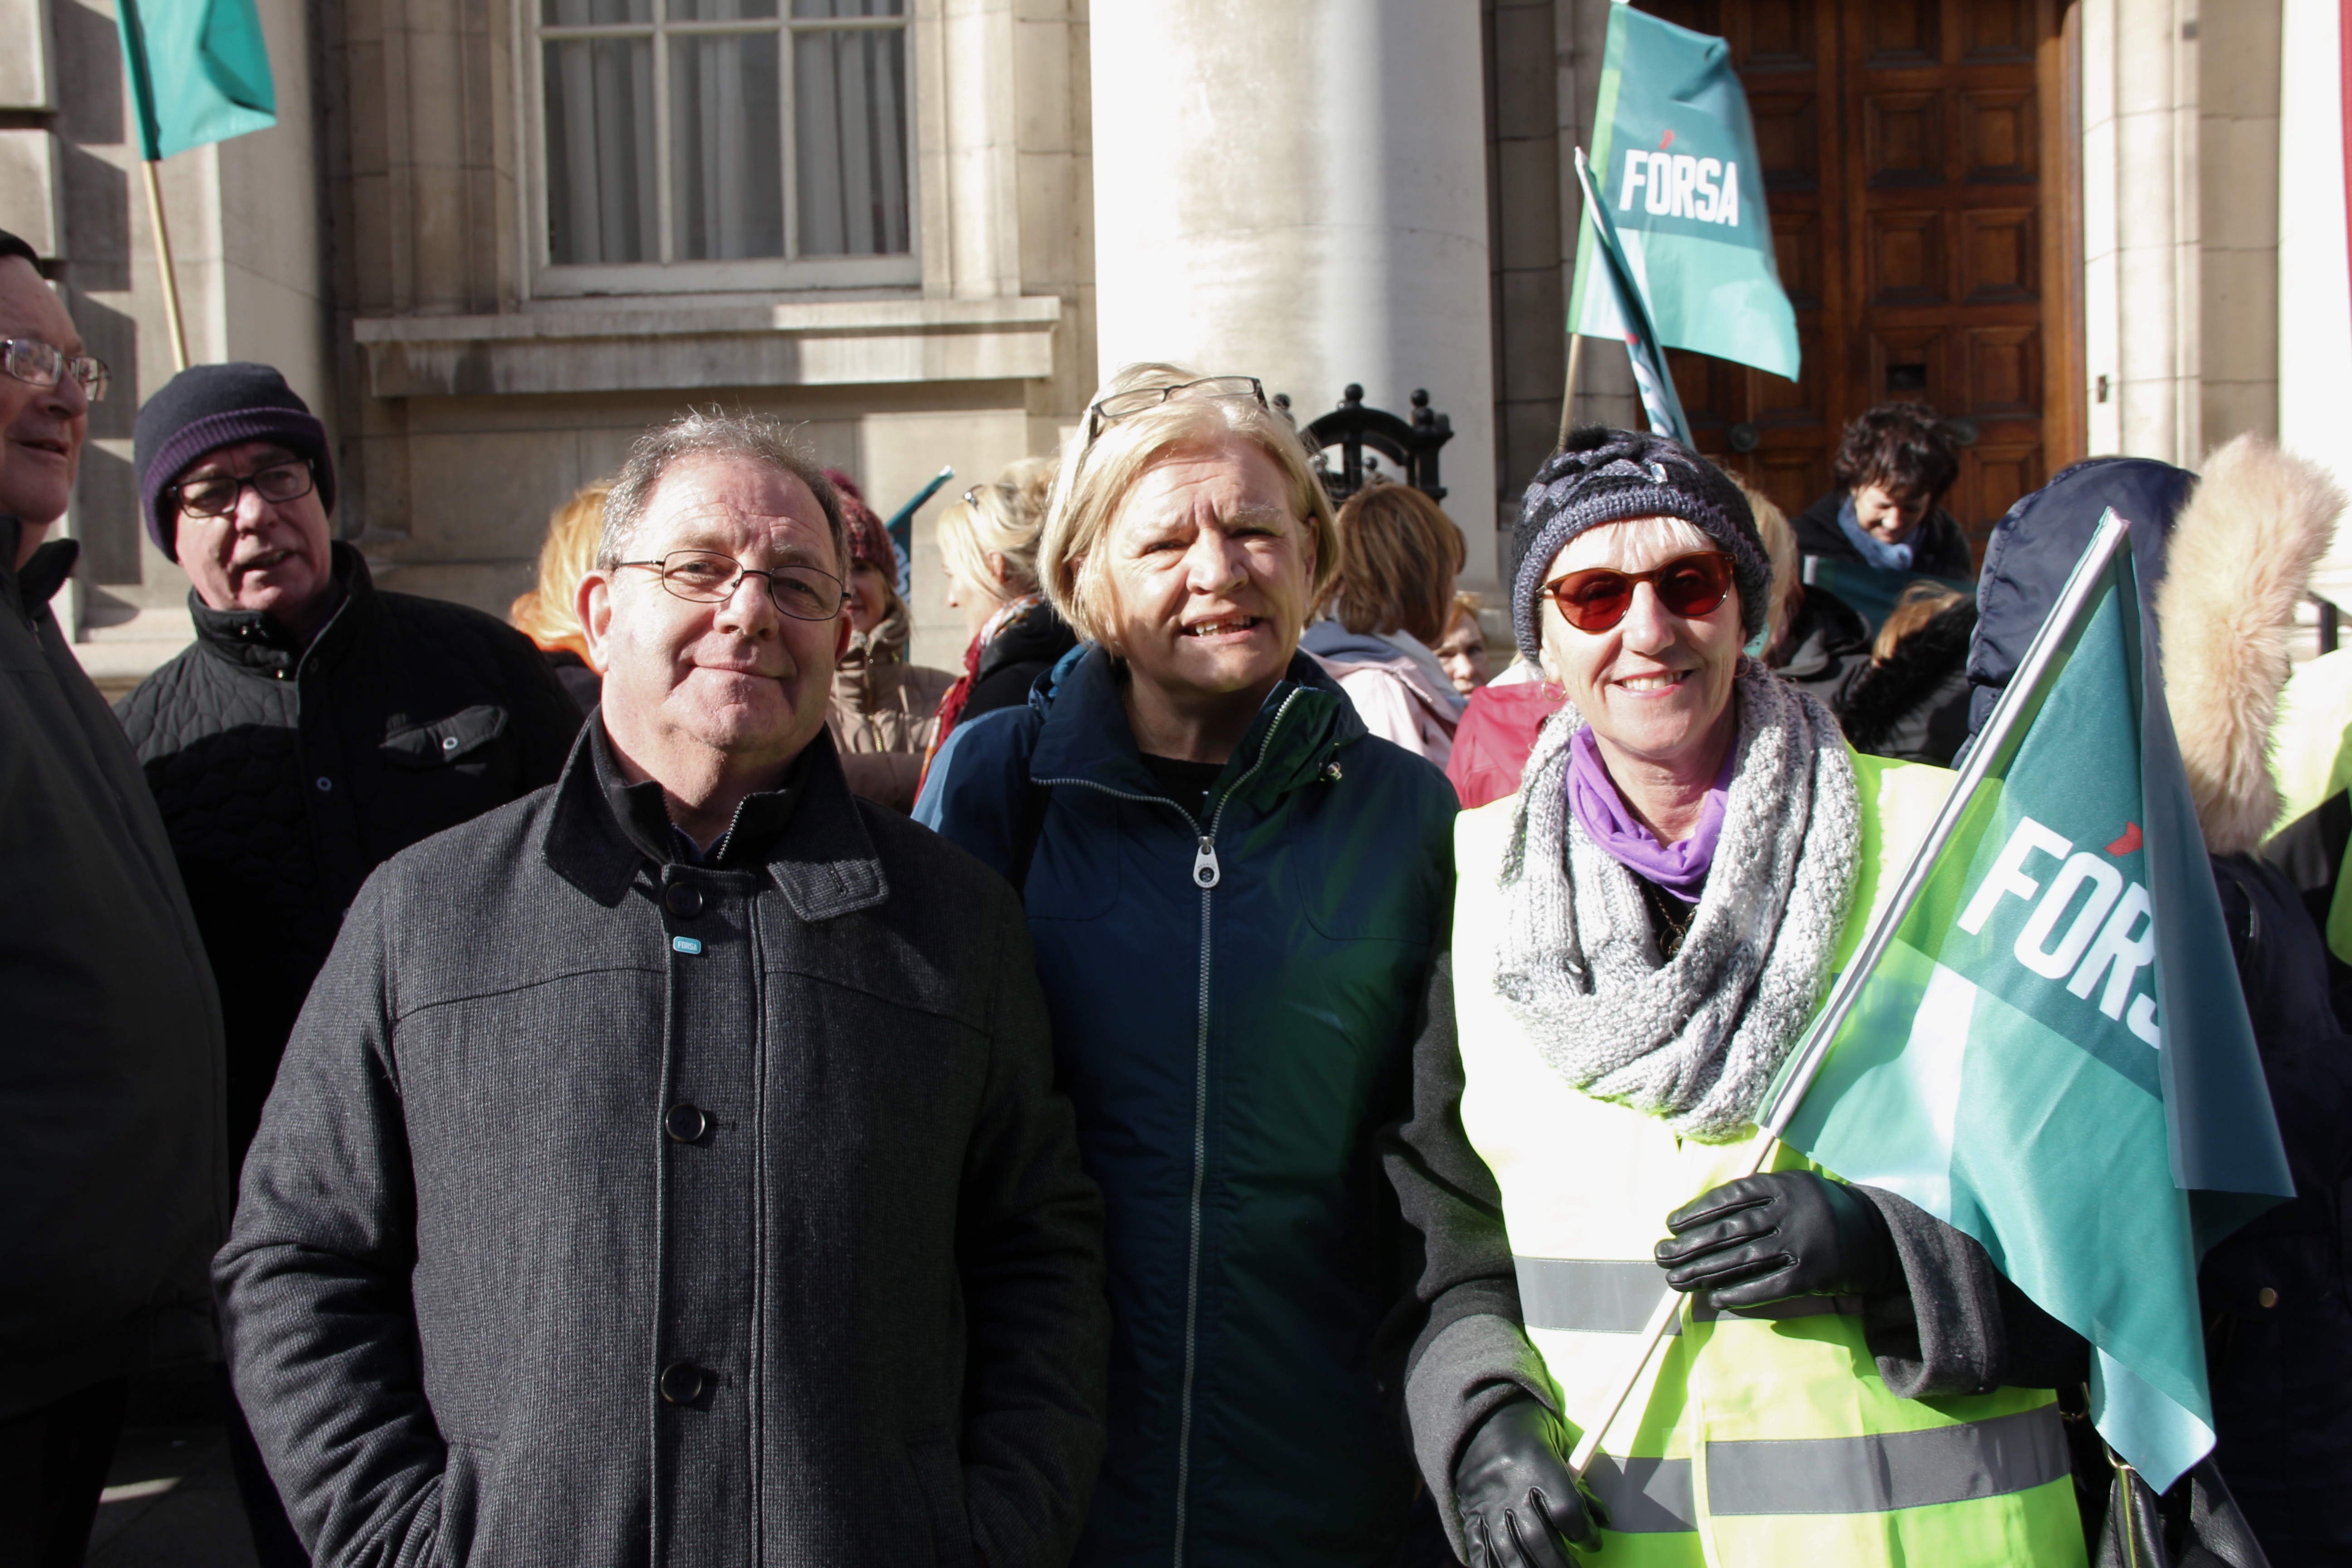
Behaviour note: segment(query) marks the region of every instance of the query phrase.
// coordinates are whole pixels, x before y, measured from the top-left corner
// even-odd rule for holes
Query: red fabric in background
[[[1487,685],[1474,691],[1456,730],[1445,772],[1465,810],[1515,795],[1541,724],[1566,701],[1564,691],[1546,681],[1531,681],[1505,685]]]

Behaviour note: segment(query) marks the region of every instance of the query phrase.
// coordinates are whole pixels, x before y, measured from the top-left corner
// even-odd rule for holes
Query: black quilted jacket
[[[191,596],[198,639],[116,705],[160,809],[215,972],[226,1026],[228,1121],[232,1170],[250,1141],[297,1015],[361,883],[375,866],[398,850],[555,780],[582,716],[529,640],[487,615],[454,604],[375,590],[358,551],[338,542],[332,563],[344,600],[307,648],[260,613],[211,610]]]

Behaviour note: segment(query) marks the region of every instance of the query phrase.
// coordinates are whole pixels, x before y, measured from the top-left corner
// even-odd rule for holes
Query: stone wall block
[[[1071,215],[1073,197],[1073,160],[1062,153],[1024,153],[1019,157],[1020,241],[1020,278],[1026,288],[1035,289],[1073,282],[1082,274],[1083,263],[1076,247],[1077,230]]]
[[[1022,153],[1067,153],[1071,147],[1071,53],[1066,25],[1058,21],[1016,20],[1013,26],[1014,69],[1013,108],[1016,145]]]
[[[453,168],[480,162],[475,142],[479,133],[467,89],[473,66],[465,41],[455,30],[409,28],[403,37],[410,101],[402,162],[426,167]]]
[[[1565,373],[1565,299],[1557,268],[1507,270],[1497,274],[1496,316],[1512,329],[1502,335],[1499,394],[1506,400],[1538,398],[1558,403]],[[1601,344],[1588,345],[1588,353]]]
[[[350,174],[356,177],[382,175],[391,168],[385,90],[385,45],[379,40],[352,42],[345,50],[347,152]]]
[[[1557,132],[1555,27],[1550,0],[1497,0],[1492,13],[1494,76],[1489,110],[1495,136],[1503,141],[1553,137]]]
[[[1500,268],[1557,268],[1561,257],[1556,140],[1549,134],[1539,139],[1500,142],[1496,147],[1497,210],[1495,220],[1500,245],[1495,260]]]

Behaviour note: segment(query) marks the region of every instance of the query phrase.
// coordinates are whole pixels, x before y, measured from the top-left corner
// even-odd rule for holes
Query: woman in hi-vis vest
[[[1518,794],[1458,818],[1455,931],[1415,1055],[1415,1111],[1391,1159],[1406,1215],[1427,1239],[1426,1322],[1405,1390],[1419,1461],[1465,1561],[1476,1568],[1560,1568],[1584,1547],[1608,1566],[2081,1563],[2084,1548],[2054,1389],[2085,1376],[2085,1346],[2002,1280],[1979,1245],[1890,1194],[1847,1185],[1783,1146],[1750,1177],[1761,1095],[1942,802],[1950,773],[1853,754],[1825,709],[1741,653],[1765,620],[1769,565],[1748,504],[1727,476],[1672,440],[1592,428],[1574,434],[1526,492],[1511,601],[1517,642],[1570,697],[1537,742]],[[1580,1491],[1565,1456],[1606,1405],[1666,1287],[1692,1293],[1689,1308],[1613,1422]]]

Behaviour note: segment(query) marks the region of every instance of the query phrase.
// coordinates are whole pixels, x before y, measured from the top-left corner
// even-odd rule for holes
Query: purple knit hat
[[[249,441],[269,439],[310,462],[321,507],[331,514],[335,504],[335,477],[324,427],[274,367],[248,363],[194,366],[176,374],[140,408],[134,431],[134,461],[148,531],[159,549],[175,562],[176,506],[163,496],[186,470],[212,450]]]

